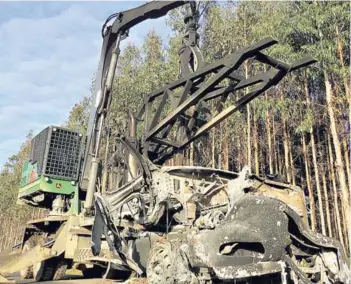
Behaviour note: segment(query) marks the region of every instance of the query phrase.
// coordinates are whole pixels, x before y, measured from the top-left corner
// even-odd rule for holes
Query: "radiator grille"
[[[37,163],[37,171],[38,175],[40,175],[42,171],[47,143],[50,127],[47,127],[47,128],[43,130],[38,134],[31,140],[31,150],[29,163],[30,161],[32,164]]]
[[[78,133],[69,130],[56,127],[53,127],[52,130],[46,160],[46,166],[45,164],[44,174],[48,176],[64,178],[76,180],[78,179],[78,175],[80,159],[81,145],[82,136]]]

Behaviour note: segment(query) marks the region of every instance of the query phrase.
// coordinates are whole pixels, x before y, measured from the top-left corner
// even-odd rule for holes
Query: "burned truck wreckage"
[[[95,218],[92,234],[92,253],[97,256],[102,252],[102,240],[106,240],[115,260],[111,262],[119,269],[131,270],[140,275],[146,275],[149,283],[206,283],[251,281],[249,283],[350,283],[350,277],[343,249],[337,241],[311,231],[308,227],[308,220],[303,190],[298,187],[254,176],[246,166],[238,173],[210,168],[187,166],[164,166],[167,160],[182,153],[187,146],[262,93],[278,83],[290,72],[314,63],[314,59],[307,56],[290,65],[265,54],[263,50],[277,43],[273,38],[267,38],[212,63],[205,63],[198,46],[197,21],[198,14],[193,3],[189,5],[185,23],[187,27],[180,53],[180,78],[147,95],[139,113],[135,115],[131,114],[128,135],[115,135],[115,150],[105,165],[102,187],[94,195]],[[242,69],[245,62],[256,65],[257,73],[245,76]],[[106,35],[113,39],[113,28]],[[242,97],[235,96],[241,90]]]
[[[18,246],[23,254],[0,267],[0,282],[6,281],[5,276],[20,270],[22,279],[33,278],[37,281],[58,280],[65,276],[66,269],[74,267],[82,271],[83,275],[106,276],[111,270],[117,279],[131,276],[146,277],[149,284],[181,283],[186,284],[223,283],[337,283],[350,284],[350,273],[342,246],[335,240],[309,230],[304,192],[300,187],[257,176],[246,166],[236,172],[198,166],[185,166],[181,160],[187,148],[200,138],[205,140],[209,131],[257,97],[276,85],[288,74],[317,62],[309,55],[289,65],[267,54],[267,49],[278,43],[275,39],[268,37],[211,63],[205,62],[200,51],[198,30],[200,13],[196,1],[151,1],[139,7],[111,15],[102,27],[103,42],[99,67],[96,77],[87,135],[55,126],[48,127],[31,140],[31,158],[24,164],[18,202],[48,210],[48,216],[28,222],[22,241]],[[185,32],[179,52],[179,78],[144,96],[139,113],[129,113],[129,127],[126,133],[115,133],[107,139],[107,145],[101,146],[112,97],[112,88],[122,40],[128,36],[129,29],[145,20],[158,18],[185,4]],[[167,166],[176,159],[177,166]],[[118,92],[114,92],[113,99],[118,100]]]
[[[115,192],[96,194],[96,213],[93,251],[97,254],[100,252],[100,236],[104,233],[117,258],[123,259],[128,268],[138,273],[147,275],[148,283],[213,283],[218,283],[245,280],[254,283],[349,283],[348,272],[342,249],[336,241],[310,231],[305,224],[306,211],[301,207],[281,201],[291,199],[297,204],[303,202],[301,190],[297,187],[271,181],[264,180],[252,175],[245,169],[238,174],[231,172],[198,167],[155,167],[150,171],[153,178],[150,187],[156,200],[150,215],[145,200],[149,197],[140,177]]]

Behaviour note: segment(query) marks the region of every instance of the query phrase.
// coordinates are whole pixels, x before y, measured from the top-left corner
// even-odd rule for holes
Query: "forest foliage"
[[[337,238],[348,251],[349,247],[351,174],[350,170],[350,76],[349,72],[350,58],[350,2],[324,1],[277,1],[202,2],[199,10],[204,10],[200,21],[200,47],[207,62],[211,62],[270,35],[280,43],[266,51],[268,54],[290,63],[308,53],[319,61],[311,67],[294,72],[288,76],[277,86],[270,89],[243,109],[212,130],[207,140],[201,139],[191,145],[192,153],[187,153],[187,163],[238,171],[245,165],[250,165],[252,172],[262,176],[273,175],[284,181],[301,186],[307,198],[310,223],[312,230]],[[106,126],[114,132],[125,132],[128,112],[137,112],[145,95],[155,89],[178,78],[179,51],[183,32],[183,9],[179,8],[169,14],[167,22],[173,31],[165,43],[155,30],[150,30],[141,46],[130,44],[123,50],[118,63],[113,92],[113,98]],[[21,166],[28,153],[28,140],[16,155],[10,157],[0,174],[1,206],[2,217],[0,231],[3,236],[8,230],[3,224],[10,222],[20,228],[34,213],[33,208],[15,206]],[[74,106],[65,125],[82,132],[86,131],[91,97],[87,96]]]

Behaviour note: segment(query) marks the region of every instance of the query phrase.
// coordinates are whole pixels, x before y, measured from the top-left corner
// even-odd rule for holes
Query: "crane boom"
[[[120,50],[119,47],[121,40],[128,35],[128,30],[134,26],[148,19],[153,19],[161,17],[165,15],[171,10],[181,6],[187,3],[187,1],[153,1],[133,9],[111,15],[104,24],[102,31],[103,41],[99,64],[94,87],[92,104],[88,127],[86,148],[84,158],[84,162],[82,168],[82,177],[80,183],[80,187],[87,190],[87,197],[85,205],[86,210],[92,208],[92,204],[93,194],[96,182],[97,171],[99,159],[98,155],[99,151],[100,143],[105,117],[111,101],[111,89]],[[115,18],[114,22],[108,27],[107,22],[113,18]]]

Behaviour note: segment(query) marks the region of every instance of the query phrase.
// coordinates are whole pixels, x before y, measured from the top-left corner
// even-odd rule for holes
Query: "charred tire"
[[[68,266],[67,262],[62,259],[58,258],[53,258],[40,262],[35,265],[33,265],[33,277],[36,282],[43,281],[59,280],[63,279],[66,274],[66,271]]]
[[[65,276],[68,265],[67,262],[60,258],[52,258],[47,260],[41,261],[34,265],[21,270],[20,271],[21,279],[28,279],[32,278],[37,282],[41,281],[60,280]],[[33,235],[26,241],[23,247],[22,252],[23,253],[30,250],[36,246],[46,241],[42,235]]]
[[[172,248],[170,242],[164,240],[160,240],[155,242],[150,252],[147,264],[147,282],[150,284],[160,284],[173,283],[173,257]]]
[[[56,259],[49,259],[36,263],[38,264],[33,265],[33,279],[38,282],[41,281],[48,281],[53,280],[53,279],[56,269],[57,264]]]
[[[56,265],[56,269],[54,273],[52,281],[53,280],[61,280],[65,277],[68,266],[68,263],[65,261],[61,259],[59,260],[58,260]]]
[[[36,246],[38,242],[36,241],[38,241],[36,237],[37,236],[33,236],[29,238],[25,243],[22,250],[22,254],[30,250]],[[28,279],[33,278],[33,266],[31,266],[20,270],[20,275],[21,279]]]

